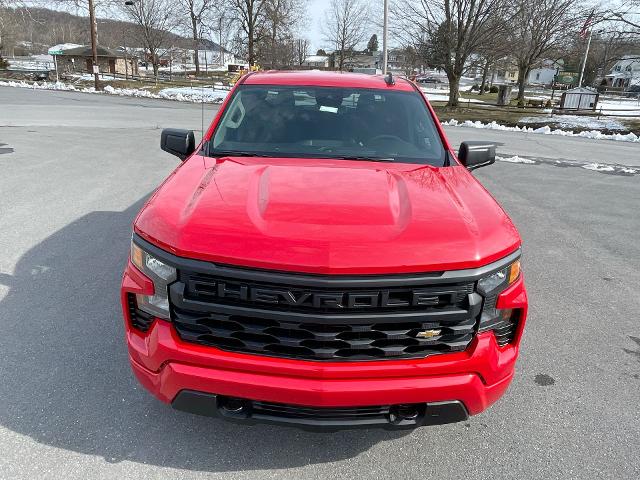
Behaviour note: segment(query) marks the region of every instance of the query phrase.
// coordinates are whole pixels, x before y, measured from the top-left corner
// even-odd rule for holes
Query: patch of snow
[[[590,163],[588,164],[582,165],[581,168],[587,169],[589,170],[605,172],[610,172],[615,171],[614,167],[610,165],[595,163]]]
[[[93,74],[85,73],[86,74],[78,75],[74,75],[73,78],[77,80],[88,81],[94,81],[94,76]],[[115,77],[111,75],[100,74],[99,79],[103,81],[124,81],[125,79],[123,78]]]
[[[597,105],[597,111],[602,111],[602,113],[612,115],[623,115],[627,114],[632,115],[640,115],[640,99],[624,99],[612,100],[606,99],[608,100],[600,100]]]
[[[229,90],[223,89],[220,87],[210,88],[212,87],[205,87],[201,88],[197,87],[174,87],[161,90],[159,94],[162,98],[173,99],[180,101],[186,101],[216,103],[221,103],[225,99],[229,92]]]
[[[495,157],[497,161],[512,163],[533,164],[538,163],[533,160],[522,157],[520,157],[516,155],[515,155],[511,157],[505,157],[497,156]]]
[[[73,91],[85,93],[103,93],[111,95],[173,100],[187,102],[221,103],[228,96],[229,90],[223,90],[219,87],[215,88],[208,87],[204,88],[200,88],[180,87],[163,89],[157,94],[142,89],[116,88],[110,85],[106,85],[102,91],[97,91],[92,87],[77,87],[71,84],[67,84],[60,82],[55,83],[49,82],[34,83],[30,84],[23,81],[0,81],[0,86],[35,89]]]
[[[519,120],[520,123],[552,123],[564,128],[586,128],[593,129],[626,130],[627,128],[616,120],[603,118],[596,118],[587,116],[571,115],[555,115],[550,117],[534,116],[528,117],[524,117]]]
[[[536,134],[580,137],[601,140],[608,140],[628,142],[636,142],[640,143],[640,136],[631,132],[627,134],[604,134],[596,130],[592,130],[575,133],[572,131],[566,131],[558,129],[553,130],[548,126],[544,126],[536,129],[524,126],[520,127],[517,126],[513,127],[502,125],[494,121],[490,123],[483,123],[479,121],[471,121],[469,120],[462,122],[452,119],[441,124],[444,126],[465,127],[472,128],[520,132]]]
[[[428,101],[448,101],[449,97],[448,88],[443,88],[439,89],[437,88],[421,87],[421,90],[426,94]],[[461,96],[459,99],[460,104],[469,102],[472,103],[484,103],[483,101],[475,98],[469,99]]]
[[[35,58],[25,59],[12,59],[8,59],[9,66],[9,70],[14,70],[45,71],[49,71],[54,69],[53,61],[44,60],[40,60]]]

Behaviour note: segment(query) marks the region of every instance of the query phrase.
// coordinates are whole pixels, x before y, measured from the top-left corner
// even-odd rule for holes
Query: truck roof
[[[378,89],[386,89],[393,88],[394,90],[413,91],[414,87],[406,78],[395,77],[395,84],[391,85],[387,85],[383,75],[372,75],[357,73],[314,70],[298,71],[273,71],[267,71],[250,74],[245,77],[243,83],[251,85],[277,85],[310,86],[343,87]]]

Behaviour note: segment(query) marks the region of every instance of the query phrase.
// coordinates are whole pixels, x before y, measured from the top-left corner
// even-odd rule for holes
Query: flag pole
[[[582,85],[584,74],[586,64],[589,51],[592,37],[593,30],[590,30],[589,33],[586,49],[582,64],[581,69],[579,80],[578,87],[581,87]]]
[[[383,74],[387,75],[388,71],[388,42],[387,44],[388,38],[388,0],[384,0],[383,25]]]

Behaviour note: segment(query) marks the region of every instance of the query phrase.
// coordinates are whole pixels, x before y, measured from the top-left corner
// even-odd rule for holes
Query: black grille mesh
[[[314,308],[310,305],[267,304],[238,298],[216,297],[215,290],[196,286],[225,281],[226,287],[234,282],[237,291],[242,287],[255,288],[256,284],[246,284],[233,279],[207,278],[203,275],[181,271],[178,282],[171,287],[172,320],[180,337],[185,341],[212,346],[225,350],[282,357],[316,360],[361,360],[417,358],[433,354],[463,351],[473,339],[478,311],[472,311],[468,300],[473,291],[473,283],[453,284],[420,287],[423,297],[428,299],[425,305],[412,305],[401,308],[386,307],[342,308]],[[385,289],[396,300],[408,297],[418,287]],[[297,286],[274,283],[267,286],[300,294],[306,291]],[[351,288],[345,293],[364,291],[365,289]],[[313,291],[331,292],[330,289],[314,288]]]

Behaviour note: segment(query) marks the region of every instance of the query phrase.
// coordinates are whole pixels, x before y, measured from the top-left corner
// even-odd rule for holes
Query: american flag
[[[581,30],[580,31],[580,35],[583,39],[587,37],[589,29],[593,24],[594,22],[595,10],[592,10],[592,11],[587,18]]]

